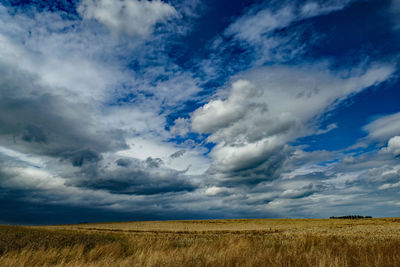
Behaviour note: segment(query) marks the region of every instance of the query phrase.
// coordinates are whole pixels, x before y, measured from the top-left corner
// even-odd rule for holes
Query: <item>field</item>
[[[9,226],[0,226],[0,266],[386,266],[400,266],[400,218],[380,218],[355,220],[341,219],[277,219],[184,221],[105,223],[31,227]]]

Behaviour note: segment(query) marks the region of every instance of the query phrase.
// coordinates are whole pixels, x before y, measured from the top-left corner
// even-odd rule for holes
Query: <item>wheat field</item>
[[[18,226],[0,226],[0,266],[210,266],[386,266],[400,266],[400,218],[379,218],[358,220],[338,219],[257,219],[233,220],[169,221],[106,223],[26,227]]]

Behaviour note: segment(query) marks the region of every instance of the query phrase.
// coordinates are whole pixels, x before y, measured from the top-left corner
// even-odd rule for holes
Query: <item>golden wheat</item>
[[[37,227],[22,227],[0,226],[0,266],[400,266],[400,219],[392,218],[383,219],[339,220],[295,220],[291,219],[271,220],[225,220],[144,222],[86,224]]]

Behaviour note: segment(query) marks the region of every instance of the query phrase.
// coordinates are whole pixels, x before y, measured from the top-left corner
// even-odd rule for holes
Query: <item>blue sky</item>
[[[399,75],[400,21],[400,1],[359,0],[245,1],[150,1],[142,0],[12,1],[0,1],[0,208],[0,223],[42,224],[130,220],[233,218],[316,218],[354,214],[378,217],[398,216],[400,209],[400,87]]]

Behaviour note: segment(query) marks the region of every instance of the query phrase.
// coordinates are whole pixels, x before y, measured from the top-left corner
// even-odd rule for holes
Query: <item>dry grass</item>
[[[385,219],[339,220],[236,220],[184,221],[111,223],[36,227],[20,227],[0,226],[0,266],[386,266],[400,266],[400,219],[387,218]]]

